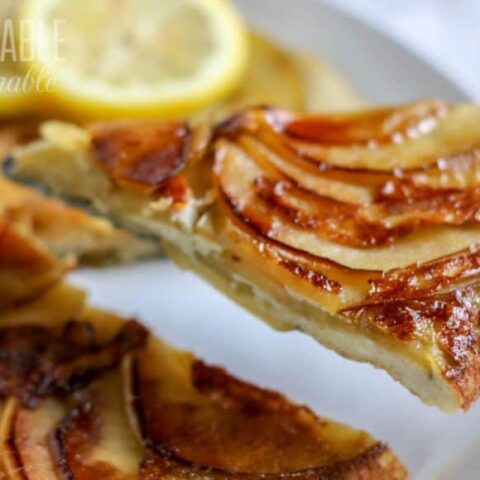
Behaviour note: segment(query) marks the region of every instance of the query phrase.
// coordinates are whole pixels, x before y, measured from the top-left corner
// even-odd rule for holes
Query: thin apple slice
[[[263,163],[271,164],[286,177],[311,192],[318,192],[334,200],[345,202],[351,204],[358,204],[371,203],[375,193],[372,187],[381,185],[390,179],[392,175],[386,174],[382,175],[376,174],[374,179],[368,178],[372,176],[364,172],[360,174],[350,172],[346,175],[333,169],[322,169],[292,152],[289,148],[278,141],[278,134],[262,129],[253,135],[241,135],[237,141],[249,154],[257,159],[263,159]]]
[[[48,436],[65,414],[66,408],[60,401],[49,399],[44,401],[35,409],[29,409],[24,407],[16,400],[12,398],[7,401],[3,411],[0,426],[0,439],[2,447],[2,457],[4,469],[9,480],[58,480],[53,462],[49,451]]]
[[[77,405],[69,412],[68,403],[50,399],[44,401],[35,409],[26,408],[14,399],[8,401],[2,417],[0,432],[3,449],[2,453],[3,465],[9,480],[56,480],[60,479],[83,480],[98,478],[121,480],[133,480],[138,478],[139,467],[144,455],[143,449],[131,430],[126,415],[120,370],[108,374],[84,391],[77,394]]]
[[[145,453],[143,448],[130,427],[127,415],[123,390],[121,372],[117,370],[106,375],[80,395],[78,404],[67,414],[50,435],[50,446],[59,477],[63,479],[76,480],[89,480],[95,478],[118,480],[132,480],[137,479],[141,463]]]
[[[258,388],[235,379],[221,369],[207,366],[189,356],[174,351],[157,342],[152,342],[147,350],[137,353],[129,368],[125,369],[127,387],[130,391],[129,415],[144,444],[152,452],[142,466],[142,478],[212,479],[221,480],[243,478],[252,480],[285,478],[290,479],[337,478],[333,475],[355,470],[355,476],[339,478],[360,478],[368,472],[375,472],[377,479],[404,478],[405,472],[386,447],[380,445],[367,434],[316,416],[305,407],[296,406],[278,394]]]
[[[17,401],[14,399],[2,399],[2,404],[0,412],[0,460],[1,470],[7,480],[24,480],[19,463],[14,450],[11,445],[12,432],[15,415],[14,417],[17,406]]]
[[[438,158],[444,158],[474,148],[478,145],[479,136],[477,126],[480,119],[480,111],[474,105],[448,105],[442,102],[420,102],[391,109],[373,110],[360,113],[332,115],[297,115],[273,109],[267,110],[259,118],[257,113],[256,122],[244,122],[249,127],[262,123],[269,125],[272,130],[276,132],[281,140],[299,155],[309,159],[320,165],[353,170],[367,170],[385,172],[401,169],[409,170],[424,167],[426,163]]]
[[[425,101],[398,107],[389,107],[359,112],[324,116],[318,115],[301,118],[295,117],[288,119],[288,115],[283,115],[286,121],[276,120],[272,122],[276,129],[281,131],[291,138],[297,138],[303,141],[325,145],[340,146],[344,145],[353,146],[361,146],[368,145],[374,142],[378,145],[394,143],[402,139],[407,140],[429,133],[435,128],[440,120],[448,114],[448,105],[439,101]]]

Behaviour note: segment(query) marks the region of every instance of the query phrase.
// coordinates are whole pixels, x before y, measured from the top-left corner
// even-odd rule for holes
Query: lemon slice
[[[246,66],[248,54],[248,37],[240,16],[228,0],[26,0],[21,17],[31,22],[35,29],[32,57],[37,71],[54,83],[53,95],[58,102],[80,114],[90,117],[116,117],[120,116],[139,117],[182,114],[188,114],[227,95],[240,81]]]

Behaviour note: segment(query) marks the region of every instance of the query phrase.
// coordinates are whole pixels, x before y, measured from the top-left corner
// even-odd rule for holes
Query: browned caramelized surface
[[[351,114],[325,115],[300,115],[273,108],[251,109],[236,115],[217,126],[207,158],[214,157],[213,169],[218,205],[231,221],[237,236],[227,247],[236,258],[243,259],[237,246],[240,239],[249,242],[275,279],[301,294],[306,291],[330,312],[342,315],[349,322],[353,320],[399,342],[421,341],[425,346],[433,339],[445,354],[444,374],[458,389],[466,407],[480,391],[478,368],[478,246],[474,244],[457,252],[388,271],[380,267],[365,269],[346,264],[335,248],[356,249],[359,257],[380,249],[395,248],[424,232],[452,228],[471,228],[480,222],[480,133],[477,129],[478,112],[436,101],[426,101],[403,106]],[[166,179],[165,196],[175,183],[184,184],[188,157],[187,127],[171,122],[159,126],[113,127],[93,136],[94,151],[113,178],[128,187],[138,181],[137,167],[156,187]],[[317,251],[336,253],[335,261]],[[148,168],[142,165],[146,155]],[[188,190],[188,184],[179,189]]]
[[[96,156],[108,172],[120,183],[149,189],[153,191],[164,186],[166,182],[176,176],[185,166],[188,159],[190,140],[190,128],[184,123],[166,122],[147,122],[132,124],[93,127],[92,132],[92,140]]]
[[[129,442],[124,438],[108,438],[108,421],[120,423],[124,429],[127,416],[119,403],[108,399],[119,392],[111,391],[112,384],[95,388],[80,395],[80,403],[66,415],[50,435],[49,444],[59,476],[65,479],[88,480],[98,478],[121,480],[170,478],[175,479],[201,479],[224,480],[242,478],[250,480],[291,478],[310,479],[406,479],[406,471],[385,446],[374,442],[365,434],[350,431],[344,427],[319,420],[307,409],[293,406],[279,395],[256,388],[238,381],[219,369],[208,367],[199,362],[194,363],[192,369],[192,385],[183,383],[188,380],[180,371],[167,373],[171,359],[166,359],[165,373],[154,380],[162,384],[162,390],[142,391],[136,394],[152,394],[154,398],[136,399],[152,404],[159,400],[158,413],[165,417],[165,432],[157,431],[157,441],[145,438],[145,448],[138,458],[138,473],[129,472],[118,460],[119,450],[113,462],[107,462],[108,454],[102,453],[104,448],[127,448]],[[337,435],[354,439],[344,443],[342,452],[326,451],[326,444]],[[168,424],[177,424],[177,447],[158,443],[158,435],[169,436],[173,434]],[[161,400],[163,390],[176,392],[177,409]],[[212,409],[199,411],[194,405],[198,402],[198,394],[204,395]],[[302,452],[302,448],[309,445],[313,436],[319,437],[312,442],[313,451]],[[177,395],[189,390],[189,396],[180,402]],[[314,462],[322,462],[322,467],[308,468]],[[305,468],[297,471],[292,468],[303,463]],[[284,420],[279,423],[276,417],[282,415]],[[272,470],[265,474],[261,467]],[[155,424],[152,429],[159,429],[161,425]],[[271,438],[278,433],[282,438]],[[336,450],[333,442],[329,448]],[[142,433],[148,429],[144,424]],[[320,442],[322,431],[325,436]],[[308,439],[301,439],[304,433]],[[162,407],[167,410],[161,414]]]
[[[453,284],[462,284],[478,280],[480,275],[480,253],[477,244],[470,249],[451,256],[445,257],[418,265],[391,271],[380,277],[371,280],[371,288],[367,298],[371,302],[380,302],[385,300],[414,298],[441,290]]]
[[[124,474],[106,461],[99,461],[86,465],[86,461],[95,445],[99,442],[103,434],[102,430],[104,427],[100,409],[101,407],[92,402],[86,401],[75,408],[65,417],[50,437],[50,446],[59,477],[66,480],[136,480],[137,476]],[[120,455],[124,452],[118,452]]]
[[[447,111],[446,105],[440,102],[426,102],[411,105],[401,108],[387,108],[369,112],[355,114],[322,116],[302,118],[295,118],[290,122],[287,115],[272,118],[272,122],[275,129],[289,137],[325,145],[366,145],[392,143],[399,143],[408,138],[413,138],[431,131],[436,125],[439,119],[446,115]]]
[[[299,262],[286,263],[290,272],[323,290],[330,280],[337,286],[329,292],[339,294],[350,287],[367,292],[362,303],[343,306],[339,313],[363,326],[368,325],[400,342],[420,341],[427,345],[433,339],[445,354],[444,375],[458,390],[466,409],[480,393],[478,330],[478,248],[476,244],[454,254],[391,271],[371,271],[366,291],[358,281],[358,269],[350,267],[350,279],[337,277],[346,267],[339,264],[328,271],[323,266],[319,273],[312,267],[325,259],[316,255],[305,265],[306,255],[310,257],[317,241],[324,250],[335,250],[322,242],[355,248],[360,251],[389,246],[395,249],[398,242],[409,235],[441,226],[461,226],[466,228],[480,221],[480,203],[478,180],[478,148],[480,133],[457,147],[448,137],[451,133],[438,133],[451,110],[448,105],[438,102],[426,102],[403,107],[350,115],[302,116],[274,109],[250,110],[222,124],[217,131],[215,174],[220,199],[243,235],[261,248],[261,254],[282,247],[294,252]],[[434,140],[439,145],[436,151],[431,145]],[[421,142],[428,134],[432,140]],[[278,265],[286,266],[277,257]]]
[[[462,406],[466,409],[470,407],[477,398],[480,381],[480,358],[478,334],[478,285],[455,289],[451,292],[407,299],[391,300],[359,306],[344,310],[340,313],[359,322],[369,322],[401,341],[409,341],[429,336],[431,331],[438,345],[445,355],[447,363],[444,372],[448,380],[452,382],[462,399]]]
[[[424,169],[410,169],[394,168],[382,172],[376,169],[340,167],[328,156],[341,144],[343,159],[355,155],[355,147],[365,144],[371,152],[387,143],[400,144],[431,132],[448,110],[446,105],[432,102],[416,104],[398,109],[391,109],[346,116],[303,117],[274,109],[254,110],[241,114],[220,127],[217,135],[232,140],[254,160],[259,168],[254,184],[255,201],[239,208],[257,226],[261,225],[264,234],[270,236],[275,224],[279,222],[312,232],[330,241],[358,248],[366,248],[391,244],[397,239],[421,227],[439,225],[461,225],[480,220],[480,200],[478,188],[439,188],[434,181],[440,172],[459,169],[465,170],[465,163],[477,162],[476,149],[471,154],[460,152],[447,159],[426,158]],[[337,178],[347,187],[351,185],[369,187],[372,202],[356,204],[340,200],[327,189],[312,189],[310,175],[333,181],[330,169],[344,169],[343,175]],[[310,170],[304,163],[313,159],[319,162],[316,170]],[[304,173],[292,175],[292,165]],[[349,145],[354,153],[348,154]],[[289,168],[285,168],[285,162],[290,163]]]
[[[15,396],[26,405],[33,406],[42,398],[61,393],[69,393],[89,383],[103,372],[116,367],[126,353],[142,347],[146,342],[147,331],[135,321],[127,322],[109,342],[102,344],[97,341],[94,327],[88,323],[71,321],[57,331],[38,325],[29,325],[0,328],[0,397]]]
[[[173,371],[156,374],[151,357],[139,357],[133,371],[134,386],[133,407],[138,419],[139,431],[151,453],[142,464],[142,478],[192,478],[231,479],[239,477],[253,480],[264,478],[329,478],[404,478],[405,470],[388,456],[380,460],[386,453],[385,447],[375,443],[366,434],[349,432],[341,426],[319,418],[306,408],[294,405],[280,395],[253,386],[237,380],[221,369],[208,366],[198,361],[191,363],[189,376],[177,370],[177,386],[171,384]]]
[[[187,466],[182,463],[169,458],[149,457],[143,462],[141,469],[141,480],[152,480],[162,478],[185,480],[194,478],[205,480],[232,480],[238,478],[249,480],[278,480],[282,479],[291,480],[295,479],[307,480],[391,480],[407,478],[404,468],[399,464],[391,463],[386,469],[382,463],[387,449],[382,445],[378,443],[362,454],[350,461],[340,462],[322,467],[298,472],[285,472],[277,474],[265,474],[225,472],[212,469],[206,471],[198,467]]]

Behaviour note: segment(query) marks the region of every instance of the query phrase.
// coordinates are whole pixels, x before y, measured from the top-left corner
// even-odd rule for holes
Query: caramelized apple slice
[[[125,323],[107,343],[100,343],[96,336],[95,328],[91,323],[74,321],[69,321],[59,329],[54,329],[38,325],[27,325],[4,327],[0,328],[0,349],[3,353],[0,363],[1,382],[0,396],[15,396],[27,406],[35,406],[39,399],[72,392],[90,382],[104,372],[117,366],[125,354],[144,345],[147,333],[143,326],[133,321]]]
[[[69,411],[67,403],[49,399],[44,401],[35,409],[29,409],[14,400],[8,401],[0,425],[0,432],[3,449],[2,454],[4,468],[10,480],[46,480],[71,479],[86,480],[94,477],[119,480],[138,479],[139,466],[143,457],[143,449],[131,431],[126,415],[120,370],[106,375],[87,390],[78,394],[75,408]]]
[[[184,167],[189,157],[191,137],[189,125],[178,122],[150,122],[130,124],[116,124],[109,126],[97,126],[91,128],[92,142],[96,156],[113,176],[120,184],[142,189],[148,188],[154,191],[165,182],[177,175]]]
[[[34,406],[40,399],[56,394],[70,392],[95,379],[98,375],[115,367],[127,352],[143,347],[146,340],[147,330],[135,321],[126,322],[117,316],[84,307],[84,293],[64,285],[60,285],[33,301],[0,314],[0,349],[3,353],[0,363],[1,382],[0,393],[2,397],[10,395],[15,396],[26,405]]]
[[[1,403],[0,414],[0,472],[6,477],[0,477],[5,479],[20,480],[21,478],[21,469],[19,468],[17,460],[15,456],[14,451],[11,447],[11,433],[14,416],[12,413],[16,408],[16,401],[14,398],[7,402],[4,398]]]
[[[446,157],[475,148],[478,144],[479,137],[477,125],[480,118],[480,113],[475,105],[448,105],[442,102],[432,101],[417,103],[391,108],[354,113],[333,115],[298,115],[273,108],[251,110],[225,123],[220,127],[222,134],[236,134],[239,129],[251,132],[255,135],[257,131],[266,128],[277,135],[277,141],[281,142],[301,157],[308,159],[323,168],[334,168],[347,169],[351,171],[366,170],[381,172],[390,172],[396,169],[411,169],[422,168],[433,160]]]
[[[144,450],[131,429],[128,421],[120,371],[115,371],[105,376],[80,395],[78,404],[67,414],[50,435],[50,446],[57,470],[60,478],[75,480],[87,480],[95,478],[118,480],[133,480],[138,478],[139,467],[144,455]]]
[[[430,101],[417,103],[397,108],[386,108],[355,113],[324,116],[312,116],[303,119],[293,118],[290,122],[287,115],[282,116],[288,121],[277,120],[278,117],[273,117],[271,124],[278,130],[282,132],[290,138],[297,138],[309,142],[330,146],[364,146],[373,144],[380,145],[394,143],[414,138],[430,133],[437,125],[440,119],[448,114],[448,106],[441,101]]]
[[[66,410],[62,402],[50,399],[44,401],[34,410],[23,407],[18,401],[13,398],[7,401],[2,413],[0,425],[1,457],[8,480],[58,480],[55,469],[55,465],[51,457],[48,444],[48,436],[65,414]]]
[[[388,180],[391,175],[383,175],[384,178],[367,179],[361,180],[359,173],[343,175],[332,169],[322,170],[294,153],[287,147],[278,141],[277,136],[271,132],[258,131],[253,135],[241,135],[237,141],[249,154],[254,157],[264,165],[269,164],[279,171],[283,178],[287,178],[301,186],[305,189],[314,192],[320,192],[331,199],[353,204],[371,203],[375,193],[371,185],[382,185],[382,181]],[[366,177],[368,173],[362,172],[361,177]]]
[[[369,478],[384,479],[405,478],[405,472],[386,447],[378,444],[367,434],[317,417],[307,408],[293,405],[281,395],[257,388],[235,379],[221,369],[210,367],[185,355],[174,352],[161,344],[152,342],[147,350],[138,353],[130,368],[125,370],[127,386],[130,391],[130,416],[145,445],[152,453],[143,464],[142,472],[143,478],[208,478],[222,480],[238,478],[252,479],[309,478]]]

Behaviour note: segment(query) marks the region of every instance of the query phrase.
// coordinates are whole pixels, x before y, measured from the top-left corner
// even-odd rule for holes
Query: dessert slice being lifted
[[[307,408],[295,405],[280,395],[242,382],[219,368],[208,366],[188,353],[179,351],[155,338],[138,322],[87,306],[84,292],[62,282],[52,259],[50,267],[58,280],[35,294],[25,295],[22,304],[0,307],[0,477],[11,480],[113,479],[118,480],[150,479],[154,478],[232,480],[328,479],[358,480],[363,479],[402,480],[407,478],[406,470],[390,450],[366,433],[317,416]],[[22,270],[36,271],[36,258],[45,254],[33,243],[30,248],[32,262],[11,260],[8,272],[13,279]],[[25,251],[25,241],[9,229],[11,251]],[[0,262],[0,274],[4,274],[4,264]]]
[[[214,127],[167,121],[97,125],[85,130],[62,124],[46,124],[43,129],[43,139],[17,151],[8,169],[11,175],[24,180],[39,182],[64,199],[79,200],[133,231],[161,239],[168,253],[181,265],[192,269],[239,303],[279,329],[300,329],[344,356],[383,368],[427,403],[449,412],[470,407],[480,393],[477,296],[479,268],[480,213],[479,172],[480,108],[468,105],[450,105],[437,100],[396,107],[359,113],[315,116],[296,114],[273,108],[258,108],[242,112]],[[75,149],[64,140],[75,137]]]

